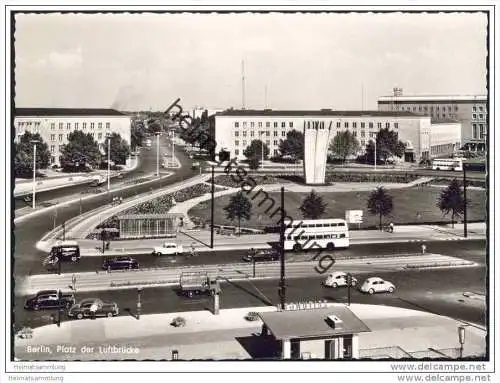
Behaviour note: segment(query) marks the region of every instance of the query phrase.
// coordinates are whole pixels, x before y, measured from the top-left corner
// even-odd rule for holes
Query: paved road
[[[377,275],[394,283],[398,290],[393,294],[382,294],[371,296],[352,290],[351,302],[394,306],[432,312],[479,324],[485,324],[485,315],[484,300],[463,297],[463,292],[485,293],[485,267],[474,268],[460,268],[387,272],[377,272]],[[234,282],[222,284],[221,308],[230,308],[269,305],[276,305],[279,301],[277,289],[278,280],[262,280],[251,282]],[[141,300],[143,313],[178,312],[211,309],[211,298],[202,296],[191,299],[179,296],[175,288],[165,287],[163,288],[147,288],[143,290]],[[347,288],[332,289],[321,286],[322,276],[313,278],[291,279],[287,280],[287,302],[321,299],[336,302],[347,302]],[[77,299],[98,297],[105,301],[116,301],[121,309],[121,315],[136,314],[137,293],[135,289],[121,290],[84,293],[77,293]],[[56,312],[50,311],[29,312],[23,309],[24,297],[16,297],[15,302],[16,307],[15,327],[29,326],[34,327],[51,323],[50,315]],[[355,274],[361,280],[374,274]],[[63,314],[62,320],[67,320]]]
[[[183,256],[174,257],[170,256],[155,257],[148,253],[131,256],[139,261],[140,268],[150,268],[177,267],[185,265],[221,264],[242,262],[242,257],[248,252],[245,250],[229,250],[231,251],[199,252],[197,257]],[[321,254],[331,254],[333,258],[356,257],[368,257],[380,255],[388,255],[414,253],[419,253],[421,243],[403,243],[390,243],[354,245],[347,249],[331,252],[325,251]],[[472,240],[463,242],[435,241],[426,242],[428,252],[454,256],[460,252],[462,258],[484,264],[486,252],[486,240]],[[83,257],[77,264],[63,263],[61,269],[61,273],[69,273],[99,270],[107,257]],[[286,260],[305,260],[311,258],[314,254],[286,252]],[[41,267],[41,261],[46,255],[44,254],[35,274],[54,273]]]
[[[41,266],[40,261],[45,254],[35,249],[36,242],[47,232],[53,229],[53,220],[54,216],[53,212],[47,212],[38,215],[36,218],[27,220],[16,225],[14,232],[14,275],[19,276],[37,273]],[[190,165],[191,161],[183,152],[177,151],[176,155],[183,166],[181,169],[177,170],[175,174],[165,179],[150,183],[146,185],[138,185],[123,191],[119,191],[111,192],[109,196],[105,195],[96,197],[88,201],[82,201],[82,213],[86,212],[101,206],[112,200],[113,196],[120,196],[125,199],[132,196],[172,184],[183,180],[197,174],[197,171],[191,170]],[[156,151],[146,151],[144,157],[141,158],[141,165],[136,171],[152,172],[156,171]],[[72,205],[64,208],[58,209],[58,225],[62,222],[70,219],[80,214],[80,204],[76,203]],[[128,175],[130,178],[134,175]]]

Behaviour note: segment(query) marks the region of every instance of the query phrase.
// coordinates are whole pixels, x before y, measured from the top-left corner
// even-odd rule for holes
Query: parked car
[[[376,277],[372,277],[365,280],[364,282],[360,287],[360,291],[366,293],[372,294],[382,292],[386,292],[393,293],[395,290],[395,286],[391,282],[383,280],[382,278]]]
[[[155,255],[159,256],[164,255],[182,255],[184,252],[183,246],[175,243],[164,242],[162,246],[158,246],[154,247],[152,254]]]
[[[113,270],[132,269],[138,269],[139,265],[137,260],[131,257],[125,256],[121,256],[119,257],[111,258],[104,261],[102,268],[109,271]]]
[[[69,317],[80,319],[92,317],[92,309],[94,312],[96,317],[111,317],[119,315],[119,310],[118,305],[114,302],[103,302],[102,300],[95,298],[88,298],[90,299],[85,299],[74,305],[69,309],[68,314]]]
[[[328,287],[332,287],[334,288],[347,286],[348,274],[345,272],[339,271],[329,274],[328,276],[324,282],[323,283],[324,286]],[[355,287],[358,281],[357,279],[351,276],[351,286]]]
[[[260,250],[251,250],[243,257],[243,261],[248,262],[256,262],[275,261],[280,259],[280,255],[278,251],[275,249],[262,249]]]
[[[30,310],[50,309],[63,308],[68,308],[72,306],[75,302],[74,293],[61,292],[59,297],[59,290],[44,290],[38,292],[35,296],[29,299],[25,303],[25,309]]]

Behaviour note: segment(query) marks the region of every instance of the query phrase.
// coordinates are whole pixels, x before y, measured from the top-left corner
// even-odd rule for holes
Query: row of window
[[[332,223],[311,223],[307,224],[303,223],[295,224],[288,228],[286,229],[288,230],[292,228],[296,229],[300,228],[325,227],[346,227],[346,225],[344,222],[340,222],[336,223],[334,222]]]
[[[56,141],[56,135],[59,142],[63,141],[64,137],[64,134],[57,134],[59,135],[54,134],[50,134],[50,141]],[[100,140],[103,138],[103,133],[97,133],[97,139]],[[96,133],[92,133],[92,135],[94,138],[95,140],[96,136]],[[66,139],[69,137],[70,133],[66,133]]]
[[[453,153],[455,149],[455,145],[453,144],[444,144],[440,145],[436,145],[431,147],[431,155],[445,154],[452,153]]]
[[[483,110],[483,106],[473,106],[472,108],[473,112],[479,111],[482,112]],[[485,108],[484,109],[485,111]]]
[[[285,128],[287,127],[287,123],[285,122],[277,123],[279,122],[274,122],[272,126],[276,128],[279,126],[283,127],[281,128]],[[252,122],[248,123],[245,121],[241,123],[241,126],[245,128],[249,125],[251,128],[255,127],[255,122]],[[264,122],[260,121],[256,123],[259,128],[263,127],[263,123]],[[234,127],[240,127],[240,122],[234,122]],[[267,121],[265,124],[266,127],[271,127],[271,122]],[[293,122],[288,122],[288,126],[288,127],[293,128]]]
[[[37,121],[38,122],[33,122],[29,121],[25,122],[26,121],[21,121],[19,122],[18,123],[18,127],[21,129],[28,128],[28,129],[32,127],[33,125],[35,128],[39,128],[41,123]]]
[[[401,106],[401,111],[402,111],[425,112],[429,111],[434,112],[432,111],[440,112],[438,111],[447,112],[458,111],[458,107],[457,105],[451,106],[436,106],[432,105],[428,106],[424,105],[419,105],[418,107],[416,106]],[[399,110],[399,105],[396,105],[396,110]]]
[[[267,137],[269,137],[271,132],[267,131],[267,132],[262,131],[260,132],[259,133],[259,137],[263,136],[264,135]],[[274,137],[278,137],[279,136],[279,132],[278,131],[274,131],[273,134]],[[235,137],[239,137],[240,136],[239,131],[235,131],[234,134]],[[254,131],[250,131],[250,137],[254,137],[255,136],[255,132]],[[281,131],[281,135],[282,137],[286,137],[286,131]],[[245,137],[247,136],[247,131],[242,131],[242,136]]]
[[[476,139],[481,139],[481,140],[485,139],[486,135],[485,128],[484,124],[472,124],[473,132],[473,138]],[[479,131],[479,135],[478,133]]]
[[[287,235],[286,238],[288,240],[314,240],[331,239],[346,238],[346,233],[341,233],[343,234],[313,234],[291,235]]]
[[[486,115],[473,113],[472,116],[473,119],[477,119],[481,120],[486,119]]]
[[[81,127],[79,122],[74,122],[73,125],[74,129],[77,130]],[[66,129],[70,131],[72,127],[72,123],[68,122],[66,124]],[[60,130],[64,129],[64,123],[60,122],[58,124],[59,131]],[[98,130],[103,128],[103,123],[98,121],[97,126]],[[87,122],[83,122],[82,125],[82,130],[86,130],[87,128]],[[95,123],[91,121],[90,126],[90,130],[94,130],[95,128]],[[56,125],[53,121],[51,124],[51,130],[55,130],[56,126]],[[106,122],[105,125],[106,129],[110,129],[110,122]]]
[[[340,121],[336,122],[336,127],[339,128],[343,127],[346,128],[358,128],[358,122],[355,121],[351,123],[347,121],[342,124]],[[376,123],[377,129],[382,129],[382,125],[383,126],[388,129],[392,128],[390,122],[385,122],[385,124],[379,122]],[[361,128],[365,128],[367,124],[366,122],[359,122],[359,125]],[[394,130],[399,128],[399,123],[394,121],[393,126]],[[376,127],[374,122],[368,122],[368,127],[372,128]],[[270,131],[263,132],[262,130],[259,134],[262,135],[265,133],[268,137],[270,135]],[[239,122],[235,122],[234,125],[235,128],[239,128],[240,126]],[[285,129],[286,125],[285,122],[282,122],[281,127]],[[278,128],[278,123],[274,121],[274,128]],[[289,127],[293,129],[293,122],[289,122]],[[243,128],[247,127],[247,123],[243,122],[242,126]],[[249,127],[254,127],[255,122],[251,122]],[[258,127],[262,127],[262,122],[258,122]],[[270,127],[270,122],[266,122],[266,127]],[[282,131],[282,136],[286,136],[286,132]],[[278,132],[276,130],[273,135],[277,136]],[[238,132],[235,132],[235,135],[238,136]],[[250,132],[252,137],[254,132]],[[244,136],[246,133],[244,130],[243,132]]]

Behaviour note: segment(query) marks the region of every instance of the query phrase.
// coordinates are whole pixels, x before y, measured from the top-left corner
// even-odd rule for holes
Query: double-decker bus
[[[440,170],[459,171],[463,171],[463,159],[461,158],[451,158],[439,159],[437,158],[432,160],[432,170]]]
[[[285,250],[292,250],[297,251],[311,249],[322,249],[333,250],[337,248],[345,248],[349,247],[349,232],[347,222],[343,219],[317,219],[313,220],[297,220],[291,223],[285,230]]]

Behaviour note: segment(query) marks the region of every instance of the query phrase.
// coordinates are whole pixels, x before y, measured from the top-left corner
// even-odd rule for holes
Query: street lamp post
[[[160,132],[156,132],[155,134],[157,138],[157,164],[156,171],[156,175],[158,178],[160,174],[159,170],[160,154],[160,141],[159,143],[160,136]]]
[[[110,191],[110,172],[111,168],[110,165],[110,142],[111,136],[108,132],[108,134],[106,134],[107,142],[107,188],[108,194]]]
[[[377,140],[375,136],[374,141],[374,169],[376,172],[377,168]]]
[[[460,347],[460,358],[463,358],[464,347],[465,341],[465,327],[463,326],[459,326],[458,328],[458,332]]]
[[[175,164],[175,131],[172,131],[172,157],[171,161],[172,159],[172,164]]]
[[[215,181],[215,167],[217,163],[211,161],[207,161],[207,162],[211,167],[211,220],[211,231],[210,248],[212,248],[213,250],[214,244],[214,208],[215,210],[214,203]]]
[[[140,319],[141,311],[141,294],[143,289],[139,287],[138,289],[137,287],[137,319]]]
[[[463,211],[464,221],[464,238],[467,238],[468,233],[467,232],[467,208],[466,181],[466,168],[464,163],[463,166],[463,195],[464,193],[463,199],[464,197],[463,201],[464,207],[463,205],[464,213]]]
[[[32,198],[32,208],[35,209],[36,207],[36,149],[36,145],[41,141],[37,140],[30,140],[33,145],[33,179]]]

